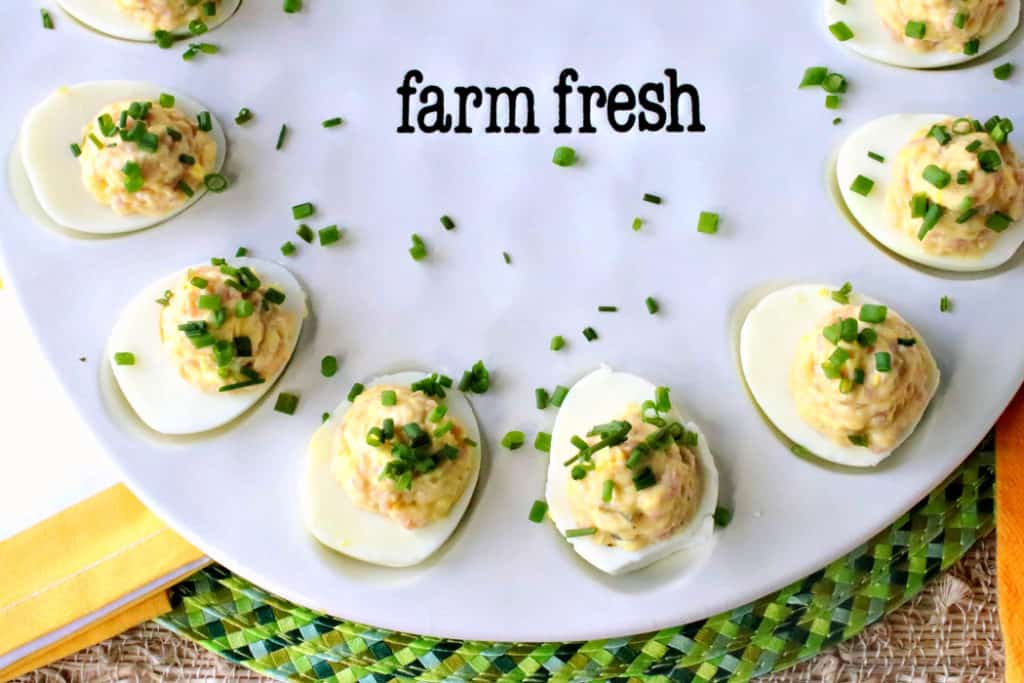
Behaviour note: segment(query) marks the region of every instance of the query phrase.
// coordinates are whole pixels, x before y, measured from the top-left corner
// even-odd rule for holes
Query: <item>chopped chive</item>
[[[327,422],[331,417],[331,414],[327,412],[322,413],[321,421],[322,419],[322,424]]]
[[[318,231],[319,242],[321,247],[330,245],[340,241],[341,237],[340,231],[337,225],[331,225]]]
[[[898,345],[903,346],[910,347],[915,346],[917,342],[916,338],[898,338],[897,341]]]
[[[972,153],[976,152],[983,144],[981,140],[975,140],[966,146],[966,151]]]
[[[970,173],[965,170],[959,170],[956,176],[956,180],[957,184],[964,185],[968,184],[970,181]]]
[[[542,500],[535,500],[529,512],[529,519],[531,522],[539,524],[543,522],[548,510],[548,504]]]
[[[891,354],[888,352],[875,352],[875,360],[876,370],[881,373],[887,373],[891,371],[892,367],[892,363]]]
[[[264,293],[264,298],[272,304],[279,305],[283,303],[286,299],[286,295],[282,292],[274,288],[270,288]]]
[[[442,215],[440,218],[440,222],[445,230],[452,230],[456,227],[455,223],[451,217],[447,215]]]
[[[315,237],[312,229],[308,225],[304,224],[300,224],[296,230],[296,235],[300,237],[304,241],[307,243],[312,243]]]
[[[246,107],[242,107],[239,111],[235,118],[236,125],[243,125],[251,120],[254,116],[251,110]]]
[[[559,146],[554,151],[552,161],[556,166],[566,167],[574,165],[577,160],[577,156],[576,152],[572,147],[564,146]]]
[[[883,305],[869,304],[865,304],[861,306],[859,314],[859,320],[866,323],[877,324],[884,322],[887,316],[887,307]]]
[[[233,339],[235,355],[241,358],[244,357],[251,357],[253,349],[252,348],[251,338],[247,336],[240,336]]]
[[[858,324],[856,319],[850,318],[845,318],[840,321],[840,337],[842,341],[849,342],[855,341],[858,337]]]
[[[159,48],[164,49],[168,49],[172,47],[177,39],[173,34],[168,31],[162,30],[158,30],[154,32],[154,39]]]
[[[806,68],[802,79],[798,87],[802,88],[810,86],[818,86],[823,83],[828,74],[828,67],[818,66]]]
[[[637,490],[642,490],[654,486],[657,482],[656,478],[652,469],[649,466],[644,468],[641,472],[633,477],[633,483]]]
[[[830,94],[826,95],[825,102],[825,108],[831,110],[835,110],[839,108],[841,100],[840,96],[836,94]]]
[[[632,231],[637,232],[641,230],[643,225],[643,220],[638,217],[634,217],[632,224]]]
[[[103,143],[99,139],[95,134],[91,133],[88,136],[89,140],[99,149],[103,149],[104,147]]]
[[[550,402],[554,407],[561,407],[569,392],[569,388],[559,385],[553,391]]]
[[[350,402],[354,402],[359,395],[363,392],[365,388],[363,384],[359,383],[355,383],[351,388],[347,396],[347,400]]]
[[[718,232],[718,226],[720,218],[718,213],[702,211],[699,215],[697,230],[699,233],[706,234],[714,234]]]
[[[873,180],[862,175],[858,175],[853,182],[850,188],[851,191],[866,197],[870,194],[875,184]]]
[[[538,432],[534,441],[534,447],[537,451],[546,453],[550,452],[551,442],[551,434],[544,432]]]
[[[343,119],[340,117],[335,117],[322,121],[322,128],[331,128],[339,126],[343,123]]]
[[[939,189],[946,188],[952,179],[950,174],[944,170],[933,164],[929,164],[924,170],[922,174],[923,179]]]
[[[1002,159],[999,153],[995,150],[984,150],[977,155],[978,157],[979,164],[984,171],[988,173],[993,173],[1001,167],[1002,163]]]
[[[161,93],[159,97],[159,103],[161,107],[166,108],[171,108],[175,106],[176,100],[175,96],[165,93]]]
[[[40,9],[42,26],[45,29],[51,30],[54,29],[54,24],[51,16],[49,12],[44,8]]]
[[[72,154],[75,158],[79,157],[82,153],[81,147],[76,143],[70,143],[70,149]]]
[[[565,532],[565,538],[575,538],[593,535],[597,533],[597,529],[594,527],[588,527],[586,528],[570,529]]]
[[[867,156],[872,159],[880,163],[885,163],[885,157],[879,154],[872,151],[868,151]]]
[[[454,423],[449,420],[440,427],[434,430],[432,434],[434,438],[438,438],[442,437],[450,432],[454,429]]]
[[[293,255],[296,251],[296,246],[290,241],[286,241],[280,248],[281,253],[285,256],[289,256]]]
[[[313,215],[315,211],[314,205],[308,201],[294,206],[292,208],[293,219],[298,220],[302,220]]]
[[[614,482],[611,480],[605,480],[602,485],[602,501],[606,503],[611,502],[613,496],[614,490]]]
[[[1005,63],[998,66],[993,69],[993,74],[996,79],[1004,81],[1009,79],[1012,75],[1014,70],[1014,65],[1011,63]]]
[[[848,439],[853,445],[861,447],[867,447],[869,443],[867,436],[863,435],[856,434],[848,435]]]
[[[191,278],[190,283],[195,287],[199,289],[205,289],[209,284],[207,280],[199,276],[195,276]]]
[[[871,347],[877,342],[877,332],[871,328],[865,328],[856,335],[856,339],[859,345],[863,347]]]
[[[221,300],[219,296],[215,294],[203,294],[199,296],[198,303],[198,308],[202,310],[215,311],[221,309]]]
[[[849,304],[849,296],[853,290],[852,284],[849,282],[845,282],[839,289],[831,292],[831,299],[836,302],[844,305]]]
[[[294,415],[299,402],[299,397],[294,394],[283,392],[277,396],[277,398],[275,403],[274,410],[288,415]]]
[[[721,506],[717,506],[713,516],[715,526],[719,528],[725,528],[730,524],[733,518],[733,511],[727,507]]]
[[[966,42],[964,45],[963,54],[970,56],[975,55],[978,53],[980,46],[980,39],[975,38]]]
[[[598,334],[593,328],[588,326],[582,332],[583,336],[585,337],[588,342],[592,342],[598,338]]]
[[[940,312],[950,312],[952,309],[952,302],[948,296],[942,296],[940,300]]]
[[[927,25],[925,22],[915,21],[908,21],[905,28],[905,36],[915,39],[920,40],[924,39],[927,31]]]
[[[136,358],[134,354],[130,352],[116,352],[114,355],[114,361],[119,366],[134,366],[136,362]]]
[[[196,162],[195,158],[190,155],[184,153],[179,155],[178,160],[184,165],[190,166],[195,164]]]
[[[563,336],[557,335],[551,338],[549,348],[553,351],[558,351],[565,347],[565,340]]]
[[[504,262],[508,265],[512,264],[512,259],[511,255],[507,252],[503,251],[502,254]]]
[[[859,385],[863,384],[865,379],[866,373],[862,368],[856,368],[854,371],[853,382],[855,385]]]
[[[910,204],[912,218],[917,218],[924,217],[930,203],[927,194],[923,193],[917,193],[912,196]]]
[[[288,129],[286,124],[282,124],[281,128],[280,128],[275,147],[276,150],[280,151],[284,145]]]
[[[397,405],[397,393],[393,390],[384,390],[381,394],[381,405],[389,407]]]
[[[847,24],[841,21],[829,25],[828,29],[837,40],[841,42],[847,41],[853,38],[854,34]]]
[[[934,138],[941,146],[945,146],[952,140],[952,136],[944,126],[936,124],[931,127],[927,136]]]
[[[229,392],[263,384],[266,381],[262,378],[257,377],[235,383],[222,386],[217,390],[220,392]]]
[[[445,405],[437,405],[428,416],[428,420],[433,424],[439,423],[444,418],[448,411],[448,407]]]
[[[956,28],[963,29],[965,28],[967,21],[969,17],[968,13],[961,11],[955,14],[954,18],[953,23]]]
[[[659,205],[663,202],[662,198],[658,195],[650,193],[644,193],[642,199],[646,202]]]
[[[514,430],[505,434],[501,441],[502,446],[510,450],[516,450],[522,447],[525,443],[525,435],[522,431]]]
[[[822,87],[825,92],[833,94],[841,94],[846,92],[848,88],[848,84],[846,79],[842,74],[836,73],[830,73],[822,83]]]
[[[660,309],[659,303],[652,297],[647,297],[645,300],[645,305],[647,310],[650,315],[654,315],[658,313]]]
[[[926,212],[921,227],[918,232],[917,236],[919,240],[923,240],[927,236],[928,232],[935,227],[945,212],[945,208],[938,204],[930,203]]]
[[[987,228],[996,232],[1001,232],[1007,229],[1012,224],[1013,220],[1009,215],[996,211],[990,215],[985,224]]]
[[[671,410],[670,391],[668,387],[661,386],[656,388],[655,396],[656,410],[660,413],[666,413]]]
[[[550,397],[549,392],[543,388],[537,388],[535,391],[535,404],[538,410],[543,410],[549,406]]]
[[[197,124],[200,131],[209,132],[212,130],[212,117],[209,111],[201,111],[197,116]]]
[[[338,369],[338,361],[336,357],[332,355],[325,355],[321,361],[321,374],[326,378],[330,378],[334,376]]]
[[[203,182],[207,190],[213,193],[220,193],[225,191],[229,185],[227,178],[221,174],[217,173],[212,173],[204,176]]]
[[[618,312],[618,307],[611,305],[598,305],[598,312]]]
[[[420,261],[426,258],[428,252],[425,244],[421,237],[414,232],[411,236],[412,245],[408,251],[414,261]]]
[[[284,0],[283,5],[283,11],[286,13],[296,13],[300,11],[302,6],[301,0]]]

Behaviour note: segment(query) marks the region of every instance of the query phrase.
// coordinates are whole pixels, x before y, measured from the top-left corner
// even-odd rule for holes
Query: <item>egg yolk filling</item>
[[[970,41],[979,41],[991,32],[1005,16],[1006,8],[1005,0],[875,0],[876,11],[893,36],[917,51],[930,51],[938,49],[954,52],[971,52]],[[972,52],[978,51],[976,43]]]
[[[263,383],[277,375],[289,361],[298,330],[298,322],[293,315],[281,307],[286,295],[274,286],[261,283],[258,275],[248,267],[236,268],[224,263],[189,270],[182,282],[157,303],[164,304],[160,317],[160,332],[163,347],[185,381],[208,393],[242,390]]]
[[[1007,119],[993,117],[984,124],[969,118],[948,119],[922,130],[901,150],[895,161],[886,196],[887,210],[895,227],[919,240],[924,251],[931,254],[976,257],[990,249],[1002,231],[1024,216],[1024,168],[1007,139],[1013,124]]]
[[[574,439],[581,453],[566,465],[572,468],[568,484],[568,498],[576,523],[599,544],[633,551],[667,538],[693,519],[701,496],[702,480],[695,452],[698,434],[686,431],[679,423],[671,423],[660,417],[647,415],[641,409],[630,409],[622,419],[596,427],[587,438]]]
[[[84,128],[79,159],[83,183],[96,200],[120,215],[164,216],[178,208],[202,185],[207,174],[213,172],[218,148],[212,137],[199,128],[199,123],[173,107],[166,108],[157,103],[124,101],[112,104],[105,108]]]
[[[463,425],[447,414],[447,406],[422,392],[398,385],[378,385],[366,389],[351,403],[334,437],[332,471],[352,502],[359,507],[385,516],[407,529],[416,529],[446,517],[466,490],[474,470],[473,442],[468,439]]]
[[[188,0],[115,0],[117,6],[139,24],[152,32],[159,30],[170,31],[185,27],[189,22],[200,20],[208,20],[215,16],[218,10],[219,0],[200,0],[196,2]],[[209,7],[213,9],[211,14]]]
[[[819,326],[802,338],[791,373],[791,387],[800,418],[839,445],[865,447],[877,453],[893,450],[916,425],[930,400],[936,369],[932,357],[911,326],[884,306],[872,305],[857,306],[847,305],[836,309],[823,319]]]

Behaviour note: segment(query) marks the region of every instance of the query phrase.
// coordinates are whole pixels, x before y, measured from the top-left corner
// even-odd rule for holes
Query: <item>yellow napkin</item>
[[[0,657],[93,614],[149,586],[151,590],[56,643],[36,650],[0,672],[1,682],[111,636],[169,609],[165,588],[181,579],[175,573],[202,560],[204,555],[175,534],[143,506],[122,484],[108,489],[7,540],[0,543],[0,565],[4,579],[0,584]]]
[[[997,573],[1000,614],[1006,653],[1006,683],[1024,683],[1024,477],[1024,391],[1021,391],[998,422],[996,443]]]

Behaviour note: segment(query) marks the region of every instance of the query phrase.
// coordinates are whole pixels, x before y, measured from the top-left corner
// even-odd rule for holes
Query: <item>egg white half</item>
[[[185,278],[187,269],[162,278],[145,288],[124,308],[109,338],[107,356],[120,389],[137,416],[154,431],[169,435],[197,434],[223,426],[243,414],[271,389],[286,367],[260,385],[232,392],[207,393],[194,386],[181,377],[162,345],[160,334],[161,305],[155,303],[168,289],[175,290]],[[294,317],[298,325],[289,354],[289,360],[294,352],[307,311],[305,292],[292,274],[285,268],[269,261],[249,258],[229,259],[234,267],[249,266],[259,277],[264,286],[274,286],[287,296],[281,307]],[[136,356],[136,365],[121,366],[114,363],[114,353],[129,352]]]
[[[80,161],[70,152],[70,143],[90,144],[81,142],[83,128],[105,107],[117,101],[158,101],[162,92],[175,95],[175,107],[192,118],[208,108],[189,97],[147,83],[126,81],[95,81],[59,88],[30,111],[23,121],[20,137],[21,160],[36,197],[43,210],[59,225],[76,231],[95,234],[114,234],[135,231],[161,223],[191,206],[206,193],[205,185],[194,188],[194,194],[172,213],[158,217],[142,215],[121,216],[95,199],[82,181]],[[224,129],[212,115],[212,129],[209,133],[217,145],[216,163],[210,173],[220,171],[225,160],[227,145]]]
[[[463,393],[455,389],[448,389],[446,397],[438,402],[448,405],[448,414],[464,427],[466,436],[480,445],[472,449],[473,467],[466,489],[445,518],[416,529],[406,529],[385,516],[356,506],[336,478],[332,466],[334,435],[342,423],[351,403],[345,400],[334,412],[330,419],[316,431],[309,445],[301,496],[305,523],[311,534],[322,544],[345,555],[368,563],[390,567],[407,567],[421,563],[436,552],[454,532],[468,508],[479,478],[482,442],[473,409]],[[367,387],[385,384],[408,386],[424,378],[429,373],[410,371],[375,378],[366,383]]]
[[[585,436],[595,425],[621,418],[631,405],[638,407],[645,401],[654,399],[656,386],[641,377],[602,366],[580,380],[573,386],[560,409],[553,428],[546,486],[546,498],[549,508],[548,514],[561,534],[578,527],[571,509],[567,489],[570,478],[569,468],[563,464],[578,451],[570,442],[574,435]],[[677,552],[694,548],[712,541],[714,530],[714,516],[719,494],[718,472],[706,438],[696,424],[684,418],[674,404],[668,417],[683,424],[687,430],[698,433],[698,444],[695,450],[701,476],[702,492],[693,518],[669,537],[638,550],[626,550],[599,544],[589,536],[567,539],[575,552],[599,570],[612,575],[618,575],[641,569]]]
[[[893,36],[876,11],[874,0],[849,0],[844,4],[834,0],[824,0],[825,27],[840,21],[845,22],[854,33],[854,37],[841,44],[868,58],[891,65],[909,68],[922,69],[945,67],[963,63],[979,58],[1006,42],[1020,23],[1021,0],[1006,0],[1006,10],[1002,20],[990,34],[981,38],[977,55],[966,55],[961,52],[950,52],[942,48],[926,51],[916,51]],[[830,32],[828,38],[835,41]]]
[[[128,14],[120,9],[113,0],[57,0],[57,4],[74,19],[90,28],[112,37],[133,41],[153,42],[153,32],[148,31]],[[214,17],[202,17],[208,28],[213,29],[230,19],[241,4],[241,0],[222,0],[217,13]],[[173,32],[182,35],[189,35],[186,26]]]
[[[962,256],[930,254],[924,251],[916,237],[897,229],[892,223],[886,205],[886,192],[891,181],[892,165],[903,148],[921,130],[951,116],[940,114],[895,114],[876,119],[856,130],[841,144],[836,161],[836,179],[843,200],[852,215],[865,230],[880,243],[898,255],[930,267],[956,272],[973,272],[989,270],[1004,264],[1014,256],[1024,241],[1024,221],[1017,221],[998,236],[990,249],[979,256]],[[849,189],[859,174],[876,181],[872,191],[865,197]],[[885,156],[885,162],[880,163],[868,157],[869,150]]]
[[[754,399],[765,415],[785,436],[817,457],[843,465],[855,467],[873,467],[890,455],[916,428],[920,418],[906,432],[893,449],[878,454],[865,447],[837,444],[813,428],[800,417],[791,388],[791,373],[802,337],[816,329],[827,314],[842,305],[831,299],[830,293],[839,287],[821,284],[799,284],[780,289],[764,297],[747,315],[740,330],[740,359],[743,376]],[[928,386],[928,403],[933,398],[939,385],[940,373],[933,361]],[[850,305],[875,304],[880,302],[855,292],[849,295]],[[917,333],[917,344],[926,350],[928,357],[932,357],[923,337]]]

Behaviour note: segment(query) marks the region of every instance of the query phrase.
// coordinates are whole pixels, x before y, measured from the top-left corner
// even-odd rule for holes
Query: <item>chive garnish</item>
[[[274,288],[270,288],[264,293],[264,298],[272,304],[279,305],[283,303],[286,299],[286,295],[282,292]]]
[[[279,394],[275,403],[274,410],[289,415],[294,415],[299,402],[299,398],[297,395],[285,392]]]
[[[503,251],[502,254],[504,262],[508,265],[511,265],[512,261],[512,258],[509,252]]]
[[[551,445],[551,434],[544,432],[538,432],[534,441],[534,448],[540,452],[549,453]]]
[[[315,237],[313,231],[308,225],[304,224],[300,224],[296,230],[296,235],[300,237],[304,241],[307,243],[312,243]]]
[[[444,229],[450,231],[455,228],[455,223],[451,217],[447,215],[442,215],[440,218],[440,222]]]
[[[296,13],[300,11],[302,6],[301,0],[284,0],[283,5],[283,11],[286,13]]]
[[[631,228],[634,232],[638,232],[642,229],[643,221],[640,217],[634,217]]]
[[[411,236],[412,245],[408,251],[414,261],[420,261],[426,258],[428,252],[425,244],[421,237],[414,232]]]
[[[891,371],[892,367],[892,360],[890,352],[875,352],[875,362],[876,370],[881,373],[887,373]]]
[[[927,25],[925,22],[917,21],[908,21],[905,28],[905,36],[915,39],[920,40],[925,37],[927,30]]]
[[[602,485],[602,501],[606,503],[611,502],[613,496],[614,488],[614,482],[611,480],[605,480]]]
[[[592,342],[598,339],[598,334],[595,329],[589,326],[583,329],[582,333],[588,342]]]
[[[563,167],[571,166],[575,164],[577,159],[576,151],[572,147],[564,146],[559,146],[554,151],[552,160],[555,165]]]
[[[114,355],[114,361],[119,366],[134,366],[136,362],[136,358],[134,354],[130,352],[116,352]]]
[[[719,528],[727,527],[731,522],[733,518],[733,513],[731,509],[723,506],[717,506],[713,516],[715,526]]]
[[[281,253],[285,256],[289,256],[293,255],[296,251],[296,246],[290,241],[286,241],[280,248]]]
[[[313,215],[315,211],[314,205],[308,201],[294,206],[292,208],[293,219],[298,220],[302,220]]]
[[[548,504],[542,500],[535,500],[529,512],[529,519],[531,522],[539,524],[543,522],[548,510]]]
[[[319,242],[321,247],[324,247],[337,242],[341,240],[341,234],[337,225],[331,225],[318,231]]]
[[[868,151],[867,156],[872,159],[880,163],[885,163],[885,157],[879,154],[872,151]]]
[[[351,402],[355,401],[358,396],[363,392],[365,388],[363,384],[359,383],[355,383],[351,388],[347,396],[347,400]]]
[[[549,348],[553,351],[558,351],[565,347],[565,338],[559,335],[557,335],[551,338]]]
[[[1009,79],[1013,73],[1015,66],[1011,63],[1005,63],[998,66],[993,69],[993,74],[996,79],[1005,81]]]
[[[924,170],[922,174],[923,179],[939,189],[945,188],[951,180],[951,175],[944,170],[933,164],[929,164]]]
[[[44,29],[50,30],[54,29],[54,24],[52,18],[50,14],[45,8],[40,8],[41,19],[42,25]]]
[[[873,180],[862,175],[858,175],[854,180],[850,188],[851,191],[866,197],[870,194],[875,184]]]
[[[865,304],[860,307],[859,320],[866,323],[877,324],[884,322],[887,316],[887,307],[883,305],[869,304]]]
[[[331,128],[339,126],[343,123],[343,119],[340,117],[335,117],[322,121],[322,128]]]
[[[570,529],[566,531],[565,536],[567,538],[575,538],[593,535],[597,533],[597,529],[593,527]]]
[[[839,21],[828,26],[829,30],[838,41],[843,42],[850,40],[854,37],[854,33],[845,22]]]
[[[650,193],[644,193],[642,199],[646,202],[658,205],[662,204],[662,198],[658,195]]]
[[[559,385],[553,391],[550,402],[554,407],[561,407],[569,392],[569,388]]]
[[[326,378],[330,378],[334,376],[338,369],[338,361],[336,357],[332,355],[325,355],[321,361],[321,374]]]
[[[70,149],[72,154],[75,158],[79,157],[82,153],[81,147],[76,143],[70,143]]]
[[[490,387],[490,373],[482,361],[478,361],[469,369],[464,372],[459,382],[458,389],[463,392],[468,391],[479,394],[486,393]]]
[[[284,144],[288,129],[286,124],[282,124],[280,129],[275,147],[276,150],[280,151]]]
[[[598,305],[598,312],[618,312],[618,307],[613,305]]]
[[[236,125],[243,125],[251,120],[254,116],[251,110],[246,107],[242,107],[239,111],[235,118]]]
[[[977,54],[979,50],[980,46],[980,39],[976,38],[967,41],[964,45],[964,54],[969,56]]]
[[[940,307],[939,305],[940,312],[950,312],[952,309],[952,303],[951,299],[947,296],[942,296],[940,300]]]
[[[844,305],[849,304],[849,296],[853,290],[852,284],[849,282],[845,282],[839,289],[831,292],[831,297],[833,301]]]
[[[699,233],[708,234],[717,234],[720,217],[717,213],[702,211],[699,215],[697,230]]]
[[[647,310],[650,315],[654,315],[658,313],[660,309],[659,303],[652,297],[647,297],[645,300],[645,305]]]
[[[501,441],[502,446],[510,450],[516,450],[522,447],[525,442],[525,435],[522,431],[514,430],[505,434]]]
[[[220,193],[225,191],[229,185],[227,178],[223,175],[218,173],[212,173],[204,176],[203,182],[207,190],[214,193]]]
[[[828,74],[828,70],[827,67],[819,66],[810,67],[805,70],[803,77],[798,87],[802,88],[810,86],[818,86],[823,83]]]
[[[537,388],[535,391],[535,404],[538,410],[543,410],[549,406],[550,397],[549,392],[543,388]]]
[[[397,405],[397,395],[395,391],[391,390],[384,390],[381,394],[381,404],[384,406],[391,407]]]

